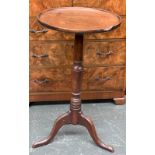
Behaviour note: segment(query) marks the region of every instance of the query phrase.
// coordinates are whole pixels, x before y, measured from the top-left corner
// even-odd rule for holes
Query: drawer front
[[[42,11],[49,8],[62,7],[72,6],[72,0],[31,0],[29,1],[30,13],[29,11],[30,16],[35,16],[37,15]]]
[[[29,31],[30,29],[29,37],[30,35],[29,39],[32,40],[73,40],[74,38],[74,34],[72,33],[62,32],[54,30],[52,30],[45,28],[38,23],[36,17],[30,17],[29,20]]]
[[[67,91],[71,91],[71,68],[61,68],[63,69],[57,68],[40,68],[36,69],[30,69],[30,81],[29,86],[30,92],[51,92]],[[85,85],[87,84],[86,79],[87,77],[86,72],[84,69],[84,74],[83,81],[84,81],[82,85],[82,90],[86,90],[87,86]]]
[[[82,85],[82,90],[85,91],[124,91],[125,87],[125,66],[117,66],[113,67],[100,67],[84,68],[83,80]],[[30,84],[29,89],[30,87],[30,92],[63,92],[71,91],[71,69],[69,68],[61,68],[63,69],[55,68],[43,68],[41,69],[30,69]]]
[[[45,66],[70,66],[72,63],[73,51],[74,49],[73,42],[36,42],[32,41],[30,45],[30,66],[36,66],[34,67]],[[120,41],[116,40],[118,41],[93,42],[85,41],[84,46],[84,65],[87,66],[91,66],[112,65],[125,65],[126,45],[125,41]]]
[[[36,42],[32,41],[30,45],[30,66],[47,66],[49,65],[54,66],[58,66],[71,65],[72,61],[72,60],[73,42]]]
[[[125,66],[120,66],[122,67],[101,67],[93,68],[93,67],[88,69],[87,72],[88,80],[87,84],[88,90],[94,91],[97,90],[101,90],[112,91],[117,90],[121,91],[125,89]]]
[[[114,41],[96,42],[86,42],[84,48],[84,65],[92,66],[109,65],[125,65],[126,53],[126,42],[124,41],[120,41],[116,40],[118,41]]]
[[[125,15],[126,13],[126,0],[88,0],[90,1],[86,0],[73,0],[73,6],[80,6],[91,7],[100,8],[112,11],[120,15]]]

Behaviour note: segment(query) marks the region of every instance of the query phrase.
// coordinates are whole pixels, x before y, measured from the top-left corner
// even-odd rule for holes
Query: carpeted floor
[[[68,110],[69,104],[51,102],[50,104],[44,104],[31,105],[29,114],[30,118],[30,130],[29,134],[30,146],[30,155],[125,155],[126,149],[126,143],[125,145],[126,140],[125,136],[126,134],[125,111],[126,113],[125,105],[116,105],[109,101],[105,102],[101,101],[97,103],[98,102],[89,103],[85,101],[82,106],[84,114],[91,117],[96,127],[97,133],[104,143],[112,145],[116,151],[114,153],[110,153],[96,146],[93,141],[84,127],[80,126],[67,125],[60,129],[54,140],[48,145],[33,149],[31,146],[33,142],[35,142],[46,137],[51,129],[55,119],[60,115]]]

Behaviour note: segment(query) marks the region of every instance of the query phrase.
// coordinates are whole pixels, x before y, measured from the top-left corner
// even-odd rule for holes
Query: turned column
[[[81,104],[80,93],[82,82],[83,66],[82,62],[83,60],[83,34],[78,33],[76,34],[75,35],[74,50],[73,54],[73,58],[72,75],[72,95],[70,105],[70,109],[72,116],[72,122],[73,124],[77,124],[78,122],[78,113],[81,112]]]

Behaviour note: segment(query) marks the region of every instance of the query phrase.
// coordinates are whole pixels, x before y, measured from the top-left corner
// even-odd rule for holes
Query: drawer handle
[[[44,33],[49,32],[47,31],[49,30],[45,29],[40,30],[30,29],[30,32],[33,33],[37,34],[38,33]]]
[[[112,80],[112,77],[107,76],[109,77],[99,78],[101,77],[96,77],[95,80],[99,82],[105,82],[109,80]]]
[[[32,56],[34,58],[43,58],[48,57],[48,54],[37,54],[33,53]]]
[[[36,79],[32,81],[38,84],[46,84],[50,82],[50,80],[46,79],[41,80],[37,79]]]
[[[114,53],[113,52],[113,51],[104,52],[100,51],[97,51],[96,53],[97,57],[105,58],[106,57]]]
[[[32,28],[29,29],[31,30],[28,30],[32,33],[36,33],[34,34],[40,33],[44,33],[48,32],[48,29],[44,28],[43,26],[38,23],[37,18],[35,18],[35,19],[32,24],[32,25],[36,25],[37,24],[40,28],[42,30],[36,30]]]

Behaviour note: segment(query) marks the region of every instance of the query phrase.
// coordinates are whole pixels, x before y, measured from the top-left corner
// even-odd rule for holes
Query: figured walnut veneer
[[[30,16],[35,16],[37,15],[42,11],[49,8],[63,7],[67,7],[72,6],[72,0],[30,0],[29,2],[30,12]]]
[[[116,13],[120,15],[125,15],[126,13],[126,0],[73,0],[73,6],[92,7],[105,9]]]
[[[75,36],[73,33],[67,32],[61,32],[51,29],[42,26],[36,19],[36,15],[45,9],[63,7],[70,6],[83,6],[109,10],[116,13],[120,15],[122,20],[121,24],[118,28],[111,31],[96,33],[88,33],[84,34],[84,49],[83,53],[84,55],[83,59],[84,71],[98,72],[98,70],[101,70],[100,67],[107,67],[109,71],[107,72],[114,75],[112,66],[118,67],[116,66],[125,67],[126,59],[126,47],[125,43],[126,33],[126,15],[125,0],[58,0],[30,0],[30,78],[30,102],[48,101],[65,100],[69,100],[71,87],[70,83],[71,79],[67,77],[63,77],[63,79],[59,80],[56,78],[49,79],[49,74],[52,74],[51,70],[57,69],[63,71],[57,73],[65,76],[70,76],[71,71],[70,67],[72,64],[72,54],[74,49],[74,45],[73,41]],[[94,79],[99,79],[94,82],[87,82],[82,88],[82,99],[88,100],[89,99],[112,99],[117,100],[116,104],[125,102],[124,98],[125,92],[125,69],[120,72],[118,68],[118,70],[110,81],[109,76],[106,72],[102,72],[102,76],[95,73]],[[118,81],[113,83],[113,87],[106,87],[109,86],[111,80],[115,80],[117,77]],[[123,88],[117,90],[117,82]],[[67,73],[63,75],[64,69]],[[104,89],[102,88],[108,88],[108,90]]]
[[[50,43],[46,41],[42,42],[35,41],[30,44],[30,64],[31,68],[46,67],[50,66],[53,67],[57,67],[59,68],[60,66],[66,68],[66,66],[70,67],[72,65],[72,61],[73,55],[72,55],[74,48],[73,40],[72,42],[54,42]],[[86,41],[84,45],[84,58],[83,63],[85,67],[94,67],[98,66],[115,65],[125,65],[125,59],[126,55],[125,51],[126,49],[126,45],[125,41],[121,40],[116,40],[118,41],[104,41],[100,42],[92,41]]]

